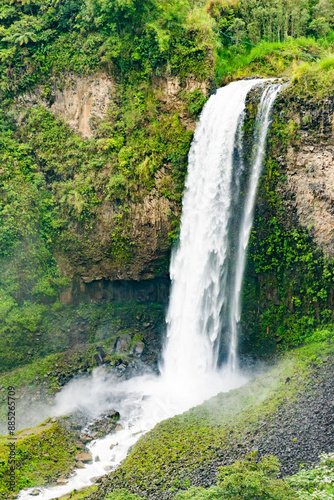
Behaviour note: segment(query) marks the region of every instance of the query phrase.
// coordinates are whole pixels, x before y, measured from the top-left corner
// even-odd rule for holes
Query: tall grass
[[[304,67],[304,62],[308,66],[317,59],[321,58],[322,69],[326,70],[332,65],[332,61],[334,49],[334,30],[325,38],[315,40],[313,37],[302,37],[294,39],[290,38],[283,42],[270,42],[262,41],[258,46],[254,47],[246,44],[232,45],[223,45],[218,49],[218,53],[215,70],[215,81],[218,86],[233,80],[257,74],[266,77],[275,77],[290,76],[294,74],[295,68],[300,65]]]

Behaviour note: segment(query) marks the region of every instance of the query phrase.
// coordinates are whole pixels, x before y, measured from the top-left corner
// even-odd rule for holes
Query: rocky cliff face
[[[334,297],[333,289],[334,221],[333,198],[334,189],[333,138],[333,101],[329,97],[317,102],[310,94],[309,99],[299,97],[291,83],[281,93],[276,102],[263,174],[259,185],[254,224],[249,246],[249,254],[244,288],[243,337],[241,349],[248,353],[253,352],[257,355],[275,351],[283,346],[300,344],[311,335],[315,327],[333,319]]]
[[[96,123],[105,116],[115,84],[109,76],[104,74],[89,76],[79,76],[72,73],[55,78],[49,86],[40,86],[30,92],[18,97],[17,102],[27,108],[38,105],[43,106],[48,109],[56,116],[66,121],[71,129],[79,133],[85,138],[89,138],[93,136]]]
[[[285,119],[289,122],[291,129],[296,131],[293,143],[289,145],[284,156],[278,158],[282,168],[286,168],[286,180],[279,185],[279,192],[283,199],[288,212],[297,216],[297,221],[302,227],[306,228],[317,244],[329,258],[334,258],[334,132],[333,127],[334,111],[333,100],[325,99],[321,102],[313,102],[302,100],[295,100],[288,95],[285,102],[281,103],[288,111]]]
[[[72,278],[77,277],[84,283],[103,279],[116,280],[145,280],[161,275],[167,276],[170,245],[169,235],[174,229],[181,212],[180,201],[176,201],[174,196],[173,163],[164,160],[163,166],[156,170],[151,180],[149,189],[143,189],[141,185],[133,186],[132,193],[121,201],[116,198],[112,201],[107,197],[99,203],[95,216],[93,226],[83,227],[81,223],[72,224],[72,231],[76,236],[76,250],[64,253],[63,249],[57,250],[57,261],[63,273]],[[66,74],[53,80],[48,87],[41,86],[17,99],[17,107],[22,110],[18,118],[19,123],[27,109],[40,106],[50,111],[58,119],[64,120],[71,129],[85,139],[95,138],[98,142],[102,132],[98,128],[106,117],[117,98],[118,84],[106,75],[80,76],[73,74]],[[185,105],[185,96],[200,90],[204,97],[207,93],[207,84],[188,77],[182,83],[178,77],[156,78],[152,82],[153,94],[158,104],[158,114],[165,114],[176,117],[182,130],[188,131],[188,138],[195,128],[196,117],[188,111]],[[71,294],[69,289],[60,296],[68,298]],[[104,177],[108,176],[108,164],[104,170]]]

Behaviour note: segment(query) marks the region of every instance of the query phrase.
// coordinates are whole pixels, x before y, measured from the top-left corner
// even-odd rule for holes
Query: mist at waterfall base
[[[91,478],[100,476],[117,467],[126,456],[129,449],[140,437],[162,420],[183,412],[219,393],[239,387],[249,379],[239,371],[237,363],[237,331],[240,318],[241,288],[247,244],[251,228],[257,183],[261,170],[271,109],[279,88],[278,84],[264,86],[254,133],[255,147],[253,153],[251,171],[238,233],[237,255],[233,266],[229,265],[230,221],[233,204],[240,195],[240,184],[238,180],[245,168],[241,153],[242,131],[247,95],[254,86],[264,83],[260,80],[247,80],[233,83],[219,90],[207,102],[197,126],[189,154],[188,174],[183,202],[179,244],[172,256],[170,271],[172,286],[166,321],[167,333],[160,364],[160,375],[142,375],[121,382],[103,367],[94,370],[90,377],[72,380],[57,396],[51,412],[53,416],[67,414],[78,409],[94,418],[113,408],[120,412],[122,429],[116,433],[92,442],[88,446],[93,456],[100,459],[75,472],[66,485],[43,488],[38,498],[45,500],[63,495],[71,491],[91,484]],[[225,365],[218,367],[220,334],[222,327],[221,311],[225,308],[228,313],[229,351]],[[29,498],[30,489],[20,493],[20,498]]]
[[[239,374],[228,374],[222,370],[206,374],[204,378],[198,376],[191,381],[179,381],[177,385],[174,378],[170,379],[155,375],[144,375],[120,382],[108,371],[103,366],[94,370],[90,377],[72,380],[57,396],[55,406],[50,412],[54,417],[69,414],[73,411],[79,410],[93,419],[110,410],[116,409],[121,415],[119,422],[123,429],[113,434],[91,442],[87,446],[93,457],[93,463],[85,465],[84,469],[77,469],[65,485],[56,485],[36,489],[41,490],[37,498],[41,500],[47,500],[60,497],[74,490],[89,486],[99,477],[116,468],[126,457],[130,448],[136,443],[141,436],[153,428],[157,423],[187,410],[220,392],[227,391],[240,386],[247,381],[246,377]],[[32,498],[30,494],[37,488],[29,488],[20,492],[19,499],[25,499]]]

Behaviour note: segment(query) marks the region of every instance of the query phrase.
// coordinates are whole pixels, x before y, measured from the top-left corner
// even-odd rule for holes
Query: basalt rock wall
[[[332,97],[326,97],[319,101],[313,98],[301,98],[296,93],[293,84],[285,86],[276,101],[263,173],[259,184],[254,224],[250,240],[247,266],[244,287],[242,329],[241,351],[257,355],[267,355],[287,346],[297,345],[305,341],[312,333],[316,327],[327,324],[333,320],[334,299],[333,286],[334,224],[333,196],[334,190],[334,150],[333,119],[334,105]],[[251,131],[254,110],[250,102],[246,124]]]

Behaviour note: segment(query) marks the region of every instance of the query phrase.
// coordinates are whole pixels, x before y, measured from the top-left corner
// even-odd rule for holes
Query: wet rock
[[[91,436],[84,434],[80,436],[80,438],[82,442],[83,443],[87,443],[91,441],[92,441],[93,438]]]
[[[132,354],[137,357],[140,357],[144,350],[145,346],[144,342],[140,341],[137,341],[133,346],[131,350],[131,354]]]
[[[92,457],[91,453],[84,452],[80,452],[76,454],[75,459],[75,460],[80,461],[84,463],[92,462]]]
[[[102,437],[115,431],[117,424],[118,419],[119,421],[120,415],[118,411],[112,410],[98,418],[88,425],[86,427],[82,435],[81,441],[85,436],[89,436],[91,438],[97,439]]]
[[[79,462],[76,462],[75,466],[77,469],[81,469],[85,468],[85,466],[83,462],[81,461],[77,461]]]
[[[58,420],[59,424],[63,427],[69,432],[79,433],[80,430],[88,424],[89,418],[82,412],[78,410],[73,412],[68,415],[58,418]]]
[[[74,443],[77,449],[85,450],[86,452],[86,446],[80,441],[78,440]]]
[[[115,346],[114,353],[118,354],[119,353],[128,353],[130,349],[131,341],[131,336],[128,334],[124,334],[118,339]]]
[[[40,494],[40,490],[36,489],[35,489],[31,491],[30,494],[32,496],[38,496]]]
[[[100,477],[94,477],[90,478],[90,480],[93,484],[100,483],[102,482],[102,478]]]
[[[65,485],[68,481],[67,479],[63,477],[59,477],[57,480],[57,484],[61,485]]]

